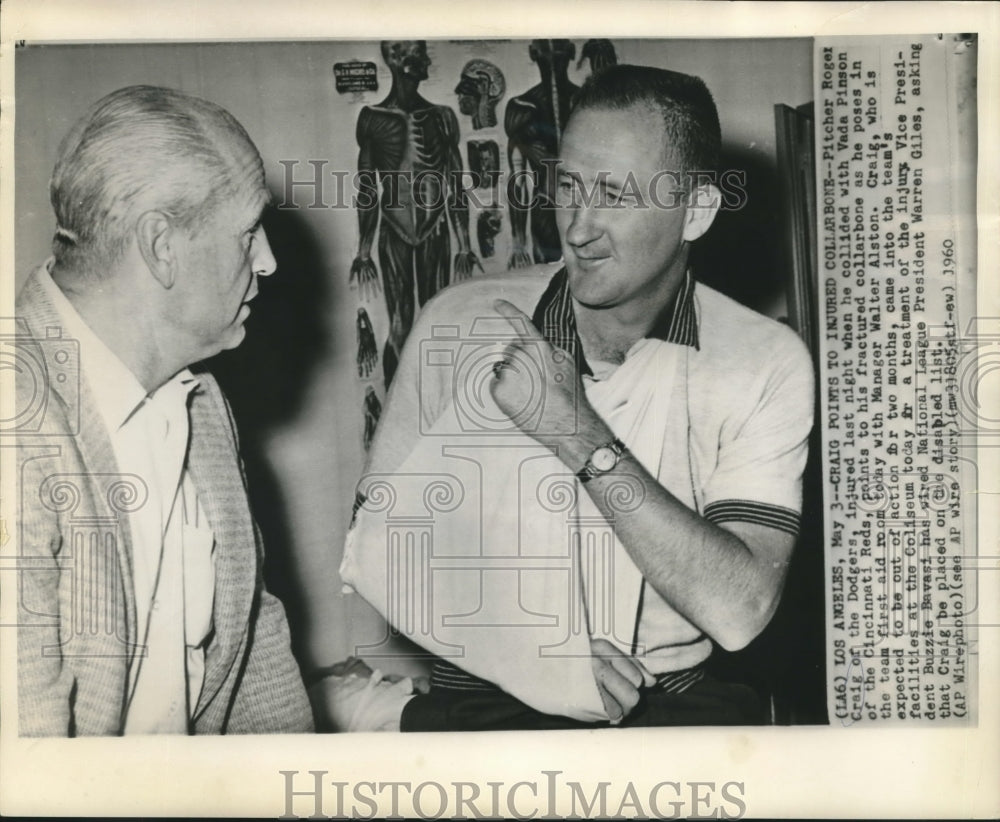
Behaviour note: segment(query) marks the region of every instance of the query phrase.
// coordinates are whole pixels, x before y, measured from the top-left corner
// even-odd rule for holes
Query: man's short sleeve
[[[715,466],[703,487],[703,516],[718,524],[734,521],[749,522],[776,528],[794,535],[798,533],[802,496],[802,477],[807,457],[808,439],[814,420],[814,380],[811,360],[805,346],[791,331],[776,336],[774,346],[736,400],[739,410],[722,427]]]

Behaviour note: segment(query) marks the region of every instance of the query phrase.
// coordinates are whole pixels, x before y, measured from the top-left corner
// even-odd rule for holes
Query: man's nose
[[[255,243],[254,256],[252,261],[253,271],[255,275],[264,277],[269,276],[275,272],[277,264],[268,240],[267,235],[263,228],[259,229],[258,242]]]
[[[570,207],[571,217],[566,230],[565,241],[575,247],[584,246],[598,237],[600,233],[599,225],[594,204],[586,205],[578,204]]]

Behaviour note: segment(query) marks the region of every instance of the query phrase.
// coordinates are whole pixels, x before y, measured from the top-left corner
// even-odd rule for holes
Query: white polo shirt
[[[703,517],[722,526],[735,521],[763,524],[794,534],[798,532],[802,478],[813,419],[814,379],[810,354],[794,331],[687,277],[674,304],[663,313],[648,337],[637,342],[626,356],[632,357],[646,346],[664,344],[682,346],[686,352],[684,376],[676,381],[681,403],[664,422],[664,448],[660,466],[646,466],[659,477],[688,477],[693,508]],[[611,378],[618,365],[585,362],[577,333],[565,273],[551,266],[495,278],[477,278],[444,290],[424,307],[407,347],[431,348],[436,327],[457,328],[458,339],[467,339],[476,317],[493,315],[493,300],[501,296],[525,311],[549,342],[573,354],[586,385]],[[405,356],[395,381],[412,387],[393,391],[372,450],[368,472],[392,472],[404,461],[423,431],[430,430],[455,390],[455,375],[447,367],[426,368],[422,349],[419,363]],[[712,653],[711,639],[647,585],[643,586],[631,645],[651,672],[659,674],[693,668]]]

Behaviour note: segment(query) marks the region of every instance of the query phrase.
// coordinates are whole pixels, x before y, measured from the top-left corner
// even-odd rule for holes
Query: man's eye
[[[608,201],[610,205],[622,207],[631,207],[637,204],[637,200],[635,194],[628,192],[619,192],[617,193],[612,193],[608,195]]]
[[[569,178],[562,178],[558,180],[555,194],[556,204],[561,207],[566,207],[572,204],[575,196],[575,185],[573,180]]]

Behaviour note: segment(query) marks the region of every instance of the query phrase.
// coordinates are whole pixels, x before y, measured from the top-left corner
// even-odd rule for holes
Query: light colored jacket
[[[19,732],[22,736],[117,735],[123,733],[130,668],[137,660],[136,613],[129,511],[142,502],[142,481],[118,471],[108,434],[79,367],[79,350],[62,332],[59,317],[38,279],[32,274],[17,300],[17,390],[16,447],[19,491],[16,526],[18,581],[18,686]],[[204,686],[193,716],[197,734],[311,732],[312,716],[297,664],[292,655],[283,605],[265,591],[262,578],[263,544],[251,513],[233,418],[219,386],[209,374],[203,372],[190,400],[191,432],[188,467],[215,535],[216,575],[213,634],[207,647]]]

